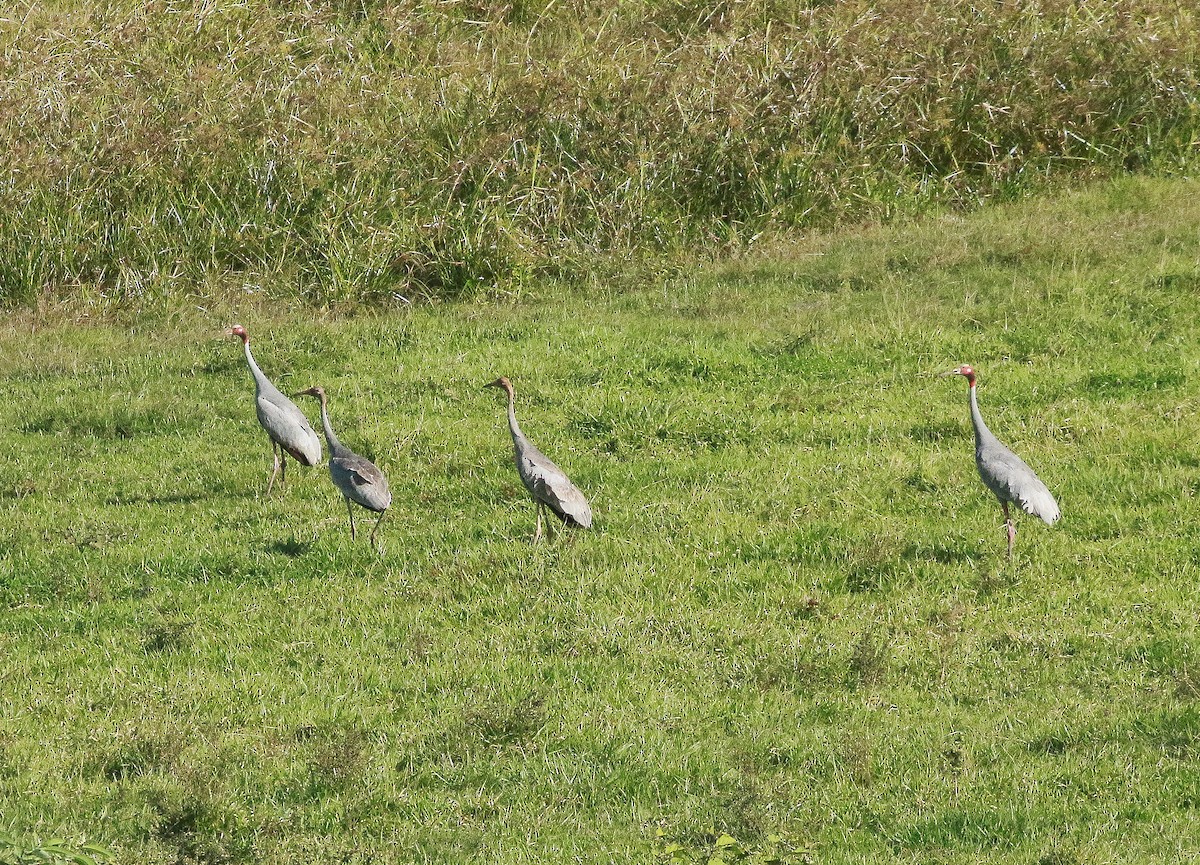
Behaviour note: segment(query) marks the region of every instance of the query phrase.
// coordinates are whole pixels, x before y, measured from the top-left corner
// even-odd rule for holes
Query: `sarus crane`
[[[499,388],[506,392],[508,400],[508,422],[514,445],[514,455],[518,474],[534,501],[537,514],[537,521],[534,542],[540,540],[542,533],[542,511],[547,508],[566,525],[588,529],[592,523],[592,513],[586,498],[561,470],[522,433],[515,415],[513,386],[507,377],[501,377],[484,386]]]
[[[381,552],[376,540],[377,533],[392,499],[386,477],[373,462],[355,453],[340,443],[333,430],[328,415],[328,399],[323,387],[315,386],[300,392],[295,396],[311,396],[319,400],[323,430],[330,451],[329,468],[331,479],[345,499],[349,515],[351,539],[356,537],[353,503],[373,512],[378,513],[379,517],[370,536],[371,545],[377,552]]]
[[[1009,503],[1015,504],[1026,513],[1040,518],[1051,526],[1060,518],[1060,508],[1045,485],[1025,462],[995,437],[985,424],[978,407],[976,392],[977,372],[969,365],[964,365],[940,376],[963,375],[968,381],[970,413],[975,436],[975,453],[977,469],[983,482],[999,500],[1003,510],[1007,535],[1007,554],[1010,559],[1017,530],[1009,510]]]
[[[246,360],[256,386],[255,400],[257,417],[272,442],[274,463],[267,490],[269,496],[278,474],[282,485],[286,477],[286,454],[305,466],[314,466],[321,461],[320,439],[301,410],[286,396],[275,387],[258,366],[251,352],[249,335],[243,325],[237,324],[225,331],[227,335],[238,336],[242,341]]]

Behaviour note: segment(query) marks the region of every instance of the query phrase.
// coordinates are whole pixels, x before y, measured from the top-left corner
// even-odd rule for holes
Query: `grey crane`
[[[565,524],[587,529],[591,527],[592,517],[590,506],[582,493],[554,463],[524,436],[516,419],[514,407],[514,389],[508,378],[503,376],[484,386],[504,389],[508,399],[508,422],[514,445],[515,461],[519,476],[534,500],[537,516],[537,524],[534,542],[540,540],[542,533],[542,512],[546,507]]]
[[[350,520],[350,532],[353,540],[356,536],[352,502],[380,515],[370,536],[372,547],[381,552],[376,542],[376,535],[392,500],[386,477],[373,462],[355,453],[340,443],[331,426],[327,409],[328,399],[323,387],[315,386],[299,392],[296,396],[308,395],[317,398],[320,402],[323,431],[330,451],[329,470],[333,482],[345,498]]]
[[[1002,505],[1008,542],[1007,555],[1011,558],[1016,531],[1009,509],[1010,502],[1015,504],[1028,514],[1039,517],[1049,525],[1053,525],[1060,517],[1060,508],[1045,485],[1025,462],[995,437],[985,424],[978,407],[976,392],[976,372],[969,364],[956,368],[940,376],[963,375],[968,381],[970,411],[975,437],[975,452],[977,469],[983,482],[994,494]]]
[[[267,433],[272,443],[274,463],[267,491],[269,496],[277,474],[282,485],[285,481],[286,473],[285,453],[303,465],[312,467],[321,461],[321,448],[320,439],[301,410],[271,383],[254,360],[250,347],[250,339],[245,328],[238,323],[226,331],[227,335],[239,336],[242,341],[246,360],[256,386],[255,402],[258,420]]]

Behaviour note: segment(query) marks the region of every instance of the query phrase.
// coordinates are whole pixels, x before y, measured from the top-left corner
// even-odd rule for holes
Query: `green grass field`
[[[109,846],[117,863],[618,862],[1178,863],[1200,856],[1200,644],[1200,503],[1200,197],[1192,181],[1121,180],[1042,201],[794,241],[748,259],[615,293],[539,285],[506,299],[341,316],[241,303],[233,290],[207,306],[89,322],[80,304],[13,312],[0,331],[4,399],[0,476],[0,829],[31,844],[55,836]],[[249,328],[260,365],[286,391],[323,384],[342,441],[376,458],[396,493],[380,559],[347,535],[345,509],[323,468],[292,472],[282,493],[263,498],[270,462],[239,345],[221,330],[239,319]],[[1023,518],[1012,563],[1005,563],[1000,510],[975,475],[964,381],[932,377],[964,361],[978,366],[980,405],[992,429],[1032,465],[1058,497],[1065,517],[1056,528]],[[533,509],[515,475],[501,394],[481,387],[501,373],[514,379],[522,427],[592,497],[597,526],[532,545]]]

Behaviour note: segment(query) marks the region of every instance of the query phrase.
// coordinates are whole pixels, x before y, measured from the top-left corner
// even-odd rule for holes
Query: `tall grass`
[[[1058,175],[1176,167],[1193,157],[1197,136],[1200,21],[1187,1],[922,3],[915,0],[799,4],[779,2],[453,2],[155,2],[64,0],[59,4],[26,3],[0,23],[0,210],[0,290],[10,303],[67,295],[102,304],[209,293],[230,286],[319,302],[453,296],[548,274],[572,279],[622,261],[735,248],[773,232],[1020,195]]]

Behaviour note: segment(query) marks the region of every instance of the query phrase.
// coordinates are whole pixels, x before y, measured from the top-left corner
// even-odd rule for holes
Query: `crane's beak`
[[[959,375],[963,374],[957,369],[949,371],[937,375],[938,378],[945,378],[950,376]]]

